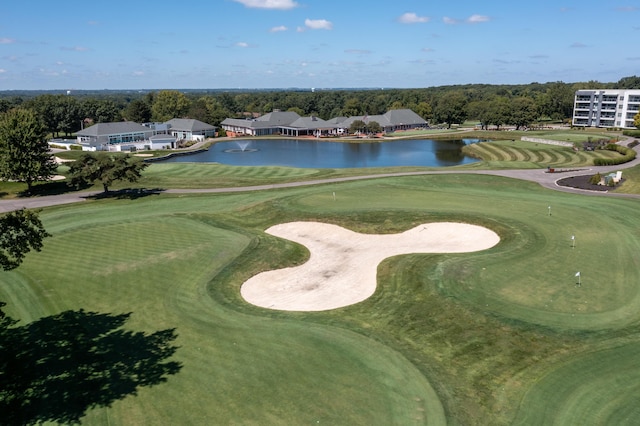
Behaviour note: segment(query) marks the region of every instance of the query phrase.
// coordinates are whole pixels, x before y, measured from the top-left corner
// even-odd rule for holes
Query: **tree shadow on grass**
[[[26,188],[16,194],[20,197],[25,198],[39,196],[59,195],[68,193],[76,191],[75,189],[70,187],[65,181],[59,180],[61,181],[54,181],[38,182],[34,183],[30,193]]]
[[[131,314],[114,315],[80,311],[65,311],[57,315],[46,317],[24,326],[0,329],[0,420],[0,424],[25,425],[47,422],[78,423],[88,410],[95,407],[109,406],[115,401],[137,393],[138,388],[166,382],[168,376],[178,373],[182,367],[181,363],[168,360],[178,348],[172,345],[177,336],[174,329],[168,329],[149,334],[121,329]]]
[[[112,198],[119,199],[129,199],[133,200],[153,195],[158,195],[165,191],[164,189],[156,188],[152,189],[142,188],[127,188],[129,189],[124,189],[99,193],[87,198],[100,199]]]

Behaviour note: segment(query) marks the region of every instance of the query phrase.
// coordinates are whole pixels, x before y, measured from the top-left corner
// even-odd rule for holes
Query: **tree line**
[[[554,82],[517,85],[496,85],[474,84],[412,89],[346,90],[314,90],[197,91],[162,90],[145,92],[119,92],[115,91],[63,94],[20,92],[0,92],[0,114],[18,106],[34,110],[40,118],[47,132],[52,136],[71,135],[85,127],[97,123],[127,120],[141,123],[166,121],[172,118],[192,118],[217,126],[226,118],[250,118],[277,110],[297,112],[300,116],[316,116],[326,120],[330,118],[382,114],[392,109],[409,108],[433,125],[461,123],[466,120],[477,120],[481,127],[510,125],[521,127],[543,119],[555,121],[571,119],[575,91],[579,89],[640,89],[640,76],[623,77],[617,83],[603,83],[595,81],[574,83]]]

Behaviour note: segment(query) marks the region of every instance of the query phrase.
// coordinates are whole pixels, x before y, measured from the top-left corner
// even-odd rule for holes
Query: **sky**
[[[615,82],[625,76],[640,75],[640,0],[506,0],[182,0],[178,2],[131,0],[111,0],[107,2],[23,0],[0,4],[0,90],[84,90],[331,88],[419,88],[460,84],[527,84],[533,82]]]

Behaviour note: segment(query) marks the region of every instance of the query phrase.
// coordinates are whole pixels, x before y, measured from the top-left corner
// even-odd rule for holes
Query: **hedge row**
[[[602,149],[619,152],[623,157],[613,158],[598,158],[594,159],[594,166],[601,166],[616,165],[626,163],[636,158],[636,152],[632,149],[624,146],[613,144],[608,144]]]
[[[632,130],[628,129],[623,131],[623,135],[633,137],[640,137],[640,129],[638,130]]]

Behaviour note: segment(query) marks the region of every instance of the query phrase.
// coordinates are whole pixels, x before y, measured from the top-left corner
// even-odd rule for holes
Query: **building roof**
[[[99,137],[98,136],[114,135],[132,133],[140,133],[153,132],[150,128],[131,121],[122,121],[124,122],[99,123],[77,132],[77,136]]]
[[[211,125],[195,119],[185,119],[175,118],[166,122],[165,124],[169,125],[171,129],[175,130],[196,132],[201,131],[210,130],[214,130],[216,127]]]
[[[172,135],[164,134],[159,134],[149,137],[150,140],[176,140],[176,137]]]
[[[335,124],[340,124],[346,120],[347,120],[347,117],[345,116],[338,116],[340,117],[335,117],[328,120],[327,121],[328,123]]]
[[[242,128],[250,128],[255,129],[270,128],[275,127],[271,123],[267,122],[258,121],[250,119],[245,119],[227,118],[220,123],[223,125],[234,126]]]
[[[391,110],[382,115],[374,115],[354,116],[346,119],[339,123],[341,126],[346,128],[351,126],[354,121],[359,120],[367,124],[371,122],[377,122],[382,127],[393,127],[403,125],[423,125],[425,126],[429,123],[413,111],[409,109],[398,109],[396,110]]]
[[[410,109],[396,109],[387,111],[384,115],[392,124],[397,125],[427,125],[426,121],[416,113]]]
[[[301,117],[292,123],[283,127],[295,128],[300,129],[322,129],[333,128],[337,127],[333,124],[314,116],[309,117]]]
[[[271,126],[288,125],[300,118],[300,115],[295,112],[291,111],[275,111],[256,118],[257,121],[270,123]]]
[[[290,111],[275,111],[253,119],[243,119],[227,118],[220,124],[224,125],[256,129],[270,128],[282,126],[288,126],[300,118],[298,113]]]

